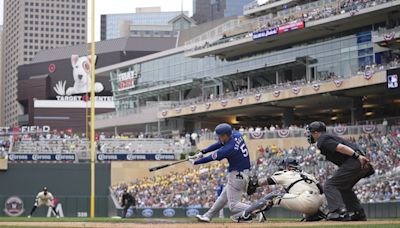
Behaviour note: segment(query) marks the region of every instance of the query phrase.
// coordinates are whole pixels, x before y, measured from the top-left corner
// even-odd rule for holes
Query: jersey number
[[[247,157],[249,155],[248,152],[248,151],[245,144],[242,144],[240,147],[242,153],[244,157]]]

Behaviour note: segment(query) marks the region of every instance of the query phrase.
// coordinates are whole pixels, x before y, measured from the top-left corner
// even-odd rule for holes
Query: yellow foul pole
[[[92,7],[91,8],[91,92],[91,109],[90,113],[91,121],[90,127],[91,159],[91,186],[90,207],[90,218],[95,218],[95,133],[94,129],[95,119],[95,94],[94,90],[95,80],[95,0],[92,0],[91,3]]]

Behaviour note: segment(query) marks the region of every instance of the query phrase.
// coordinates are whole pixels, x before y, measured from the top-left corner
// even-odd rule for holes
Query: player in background
[[[42,191],[37,194],[34,205],[29,215],[28,214],[28,218],[32,218],[31,217],[38,206],[39,207],[45,205],[52,208],[53,212],[55,213],[57,218],[59,218],[59,214],[57,212],[54,204],[53,203],[54,198],[51,192],[48,191],[47,187],[44,187]]]
[[[323,122],[315,121],[307,126],[307,137],[310,144],[316,143],[322,154],[325,155],[326,159],[337,165],[339,167],[335,172],[332,177],[327,180],[324,185],[324,191],[328,204],[329,213],[326,220],[345,221],[363,221],[367,220],[365,213],[356,195],[352,190],[354,185],[361,179],[369,176],[373,174],[374,170],[364,152],[356,145],[344,139],[332,134],[326,133],[326,126]]]
[[[321,186],[317,182],[314,176],[302,171],[298,167],[298,162],[293,158],[290,157],[285,159],[279,164],[280,170],[276,172],[270,177],[264,178],[264,181],[260,181],[262,186],[269,185],[282,185],[287,193],[272,192],[257,202],[246,208],[242,215],[236,220],[241,221],[252,221],[252,215],[258,213],[267,211],[274,205],[286,208],[290,210],[299,212],[304,214],[303,219],[307,221],[317,221],[325,218],[324,213],[320,211],[323,201],[323,194]]]
[[[132,206],[135,206],[135,199],[131,193],[129,192],[128,191],[126,187],[122,196],[121,203],[122,208],[123,206],[123,211],[122,218],[125,218],[129,208]]]
[[[190,157],[190,161],[195,165],[198,165],[210,162],[216,160],[221,161],[219,160],[227,159],[229,164],[227,179],[227,183],[223,189],[222,192],[213,205],[204,215],[197,215],[198,221],[201,222],[210,222],[213,217],[217,216],[218,212],[227,204],[232,214],[240,213],[250,205],[241,202],[241,197],[244,191],[246,193],[249,178],[248,175],[250,168],[250,162],[248,149],[240,133],[232,130],[232,128],[229,124],[223,123],[218,125],[215,129],[216,134],[218,135],[219,141],[195,155]],[[215,152],[205,157],[202,155],[214,151]]]

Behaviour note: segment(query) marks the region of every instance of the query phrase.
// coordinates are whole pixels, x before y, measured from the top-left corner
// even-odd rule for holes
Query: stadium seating
[[[191,145],[183,139],[145,138],[128,138],[124,137],[120,138],[110,138],[100,137],[96,144],[97,153],[175,153],[179,154],[185,152],[191,148]],[[79,157],[87,153],[90,149],[90,141],[85,138],[81,138],[76,135],[74,136],[55,134],[50,134],[47,136],[39,136],[37,137],[25,136],[13,143],[12,152],[15,153],[76,153]]]
[[[281,26],[291,22],[302,21],[308,22],[326,18],[341,14],[349,13],[352,15],[362,9],[372,7],[392,1],[393,0],[339,0],[341,1],[333,0],[321,0],[305,4],[278,11],[276,16],[272,16],[271,14],[261,16],[256,18],[252,18],[247,21],[243,22],[248,29],[247,32],[251,33],[255,31],[264,30],[269,28]],[[201,46],[197,46],[193,49],[195,50],[206,48],[223,43],[230,42],[234,40],[240,39],[250,36],[246,33],[241,33],[232,36],[224,37],[217,41],[211,43],[207,42]],[[234,29],[240,30],[244,25],[240,24]],[[233,32],[225,31],[225,34]]]
[[[100,152],[107,153],[126,153],[130,152],[145,153],[181,153],[190,148],[190,145],[173,140],[169,139],[161,139],[147,138],[145,139],[104,139],[99,142],[98,148]]]

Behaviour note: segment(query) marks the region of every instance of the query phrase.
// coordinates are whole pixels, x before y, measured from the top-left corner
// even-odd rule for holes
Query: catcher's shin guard
[[[271,193],[269,194],[260,200],[253,204],[244,210],[243,217],[248,217],[252,214],[259,213],[259,212],[268,211],[273,205],[273,199],[279,195],[275,193]]]

